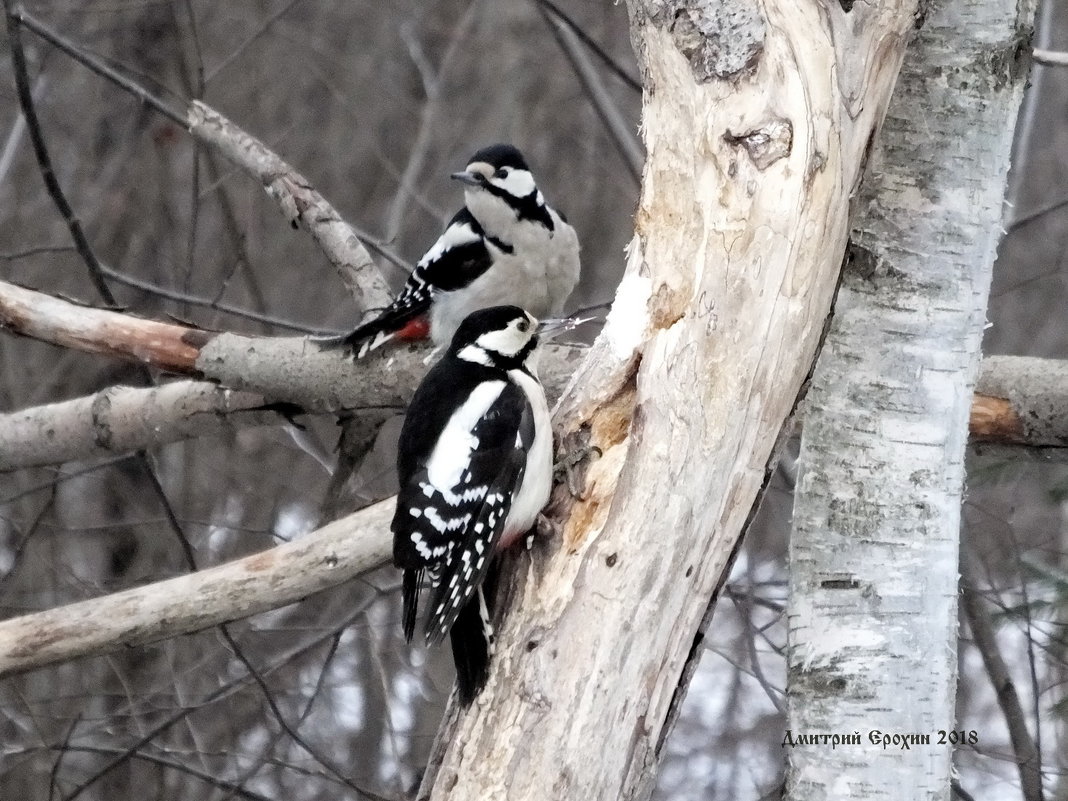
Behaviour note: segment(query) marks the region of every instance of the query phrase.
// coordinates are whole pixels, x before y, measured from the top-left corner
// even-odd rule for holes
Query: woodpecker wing
[[[422,258],[407,280],[405,286],[393,303],[372,320],[360,326],[340,340],[341,344],[352,349],[357,358],[361,358],[369,352],[390,340],[410,322],[428,311],[435,293],[441,291],[453,291],[467,286],[490,267],[492,259],[485,242],[484,233],[472,215],[464,208],[454,216],[438,239]]]
[[[393,524],[395,564],[405,570],[404,615],[406,637],[411,638],[417,615],[417,585],[422,573],[429,574],[433,588],[426,626],[427,641],[433,645],[444,637],[483,580],[505,526],[513,495],[522,481],[527,451],[534,437],[534,414],[523,391],[512,382],[499,379],[479,382],[465,392],[465,402],[442,421],[435,422],[430,404],[445,396],[446,371],[432,370],[412,402],[400,445],[399,468],[401,483]],[[420,443],[432,444],[416,454]]]

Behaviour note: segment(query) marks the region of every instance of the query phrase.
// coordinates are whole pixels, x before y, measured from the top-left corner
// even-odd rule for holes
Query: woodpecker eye
[[[523,319],[518,322],[517,327],[518,331],[524,333],[528,331],[530,327],[529,320]]]

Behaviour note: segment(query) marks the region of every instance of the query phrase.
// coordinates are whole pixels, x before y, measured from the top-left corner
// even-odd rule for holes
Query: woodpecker
[[[560,314],[580,275],[578,236],[562,215],[546,203],[521,153],[509,144],[497,144],[475,152],[465,170],[450,176],[464,184],[465,206],[454,217],[414,269],[396,300],[376,317],[331,344],[348,346],[358,359],[393,338],[412,339],[426,336],[425,316],[429,310],[429,332],[436,346],[449,343],[461,322],[474,310],[509,303],[523,308],[538,317]]]
[[[429,587],[424,629],[427,645],[435,645],[450,633],[461,704],[468,706],[486,682],[493,640],[491,587],[484,586],[500,553],[530,530],[549,497],[552,483],[553,437],[546,398],[536,372],[539,323],[531,314],[516,306],[497,306],[473,312],[460,323],[443,358],[429,370],[412,398],[400,435],[397,461],[400,487],[392,525],[394,565],[403,570],[403,632],[410,643],[416,628],[420,588]]]

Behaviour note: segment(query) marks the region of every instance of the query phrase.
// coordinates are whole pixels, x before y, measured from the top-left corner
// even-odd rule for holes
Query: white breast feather
[[[553,445],[551,421],[545,396],[538,382],[525,372],[518,370],[511,370],[508,377],[522,389],[531,405],[535,424],[535,437],[527,453],[526,468],[522,482],[513,500],[505,526],[505,536],[525,533],[534,523],[538,514],[548,501],[552,483],[552,455]]]

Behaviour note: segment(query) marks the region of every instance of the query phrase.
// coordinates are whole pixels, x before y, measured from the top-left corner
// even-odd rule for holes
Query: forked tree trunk
[[[1002,200],[1013,126],[1026,74],[1027,39],[1033,7],[1027,0],[939,0],[928,5],[926,21],[908,56],[860,198],[851,265],[845,272],[833,324],[819,359],[806,406],[790,563],[788,796],[798,800],[949,798],[956,676],[958,532],[969,405],[979,361],[991,267],[1001,228]],[[858,737],[855,744],[826,739],[822,735]]]
[[[634,40],[646,89],[643,127],[649,156],[628,264],[610,319],[557,415],[568,445],[585,439],[603,451],[587,470],[584,501],[561,500],[555,515],[566,522],[560,547],[534,551],[532,564],[520,557],[513,602],[500,635],[489,685],[472,708],[447,726],[419,797],[438,799],[636,799],[649,795],[680,675],[710,599],[718,585],[760,486],[777,438],[811,365],[835,287],[847,235],[849,202],[892,88],[913,22],[914,2],[829,3],[630,0]]]

